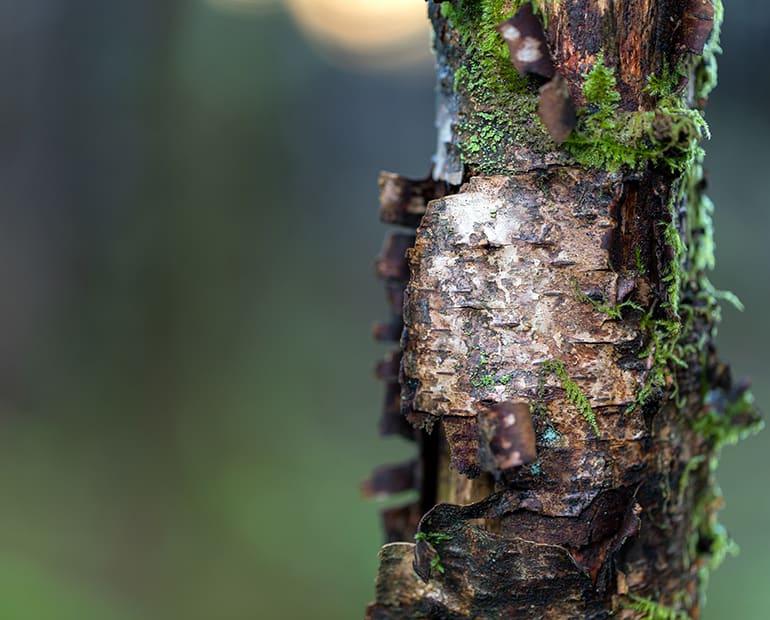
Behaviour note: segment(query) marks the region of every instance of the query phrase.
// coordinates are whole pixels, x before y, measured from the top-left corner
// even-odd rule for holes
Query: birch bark
[[[416,234],[392,237],[377,267],[387,283],[395,319],[377,333],[400,339],[400,351],[378,368],[390,387],[382,430],[415,438],[421,450],[417,462],[406,467],[380,469],[367,486],[373,494],[419,488],[419,502],[384,514],[388,543],[382,550],[375,599],[366,618],[698,618],[708,573],[731,547],[715,516],[721,501],[713,472],[720,447],[759,427],[747,386],[734,384],[712,345],[720,308],[705,272],[713,266],[710,203],[704,193],[701,141],[708,133],[701,110],[714,83],[721,8],[720,0],[542,0],[532,4],[503,0],[428,2],[435,33],[438,79],[438,147],[431,178],[413,182],[388,173],[380,179],[383,220],[416,228]],[[540,52],[550,56],[551,68],[520,76],[518,59],[540,61]],[[578,109],[574,130],[569,112],[563,105]]]

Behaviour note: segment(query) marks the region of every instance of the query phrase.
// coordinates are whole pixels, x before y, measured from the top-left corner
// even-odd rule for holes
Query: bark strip
[[[366,618],[698,618],[706,576],[730,547],[715,517],[721,502],[713,473],[719,449],[760,426],[747,385],[734,385],[712,346],[719,309],[705,270],[713,264],[709,203],[704,193],[700,139],[708,133],[699,111],[711,88],[721,9],[718,1],[543,0],[531,3],[494,0],[428,2],[434,28],[439,80],[439,143],[432,180],[412,185],[384,175],[386,220],[420,225],[393,277],[404,284],[399,382],[401,412],[421,444],[418,465],[380,471],[368,488],[372,494],[417,485],[422,499],[397,514],[402,541],[383,546],[375,599]],[[544,121],[543,87],[553,66],[561,98],[579,106],[574,132],[560,108]],[[382,366],[381,375],[393,378],[393,362]],[[427,189],[442,191],[423,203]],[[416,524],[415,542],[406,539]]]

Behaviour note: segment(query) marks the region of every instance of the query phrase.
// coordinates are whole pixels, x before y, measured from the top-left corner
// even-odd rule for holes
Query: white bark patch
[[[532,37],[525,37],[520,48],[517,52],[517,59],[524,63],[530,63],[539,60],[542,56],[540,41]]]
[[[446,99],[439,93],[437,103],[436,123],[437,133],[437,143],[432,176],[434,180],[443,180],[454,185],[459,185],[462,181],[463,172],[461,163],[455,158],[448,156],[448,147],[453,141],[453,117]]]
[[[594,407],[625,407],[633,401],[644,378],[642,372],[623,370],[618,364],[619,355],[613,343],[631,342],[637,335],[639,325],[613,321],[574,294],[576,285],[583,290],[614,291],[616,276],[609,267],[607,250],[602,248],[605,235],[615,224],[608,214],[615,181],[599,186],[591,185],[579,169],[562,169],[559,174],[482,177],[472,179],[462,193],[429,203],[414,249],[409,252],[412,275],[406,292],[404,374],[415,386],[413,410],[436,415],[475,416],[481,403],[502,402],[516,396],[530,402],[537,399],[540,363],[554,359],[563,360],[571,379],[575,381]],[[585,436],[590,432],[590,426],[573,409],[574,435]],[[556,376],[545,377],[548,386],[562,387]],[[564,400],[552,407],[571,409]],[[582,182],[586,190],[575,191]]]
[[[519,31],[516,27],[511,24],[506,22],[502,27],[500,31],[503,37],[507,41],[514,42],[518,40],[521,36]]]

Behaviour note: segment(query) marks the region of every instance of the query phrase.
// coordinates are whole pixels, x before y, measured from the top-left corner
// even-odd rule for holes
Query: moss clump
[[[447,541],[452,539],[452,536],[441,532],[418,532],[413,536],[416,541],[424,540],[428,542],[432,545],[435,545],[442,542]]]
[[[644,614],[644,620],[691,620],[691,616],[687,613],[658,603],[647,597],[640,597],[629,593],[627,601],[622,600],[621,605],[626,608],[634,610]]]
[[[706,595],[710,574],[720,566],[726,557],[730,555],[734,556],[739,553],[739,547],[730,537],[723,525],[717,520],[717,513],[723,504],[722,492],[716,483],[712,483],[698,501],[695,506],[685,549],[685,565],[692,566],[694,562],[697,566],[698,582],[698,596],[702,607],[706,602]],[[711,470],[716,469],[716,460],[714,457],[709,464]]]
[[[693,428],[717,451],[725,445],[731,445],[758,432],[763,428],[764,424],[757,411],[752,392],[746,387],[734,395],[726,394],[721,389],[708,391],[704,399],[704,409],[702,415],[693,422]]]
[[[559,360],[550,360],[545,362],[541,366],[541,372],[545,375],[554,373],[560,381],[563,389],[565,390],[568,401],[572,404],[589,424],[598,438],[601,434],[597,423],[595,414],[587,398],[574,381],[570,379],[563,361]]]
[[[454,92],[471,103],[458,106],[463,111],[457,127],[457,144],[462,162],[475,167],[479,173],[490,174],[512,170],[511,153],[523,147],[542,153],[554,150],[555,145],[537,116],[538,94],[536,80],[520,76],[511,62],[508,47],[495,27],[515,14],[524,1],[506,2],[502,0],[456,0],[441,3],[441,13],[457,31],[465,56],[454,70]]]
[[[624,166],[636,170],[649,162],[666,165],[671,171],[684,172],[699,150],[698,141],[708,134],[708,128],[700,113],[685,106],[681,97],[675,95],[676,82],[668,70],[649,81],[648,92],[659,99],[656,110],[636,112],[621,111],[617,108],[620,100],[614,70],[606,65],[601,52],[590,71],[584,75],[583,93],[588,107],[579,111],[577,127],[564,146],[577,161],[583,165],[615,171]]]

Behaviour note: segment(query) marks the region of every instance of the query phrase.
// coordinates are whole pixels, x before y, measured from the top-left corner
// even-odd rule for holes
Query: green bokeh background
[[[385,315],[384,295],[371,270],[385,230],[377,221],[376,177],[381,167],[415,176],[426,174],[434,144],[432,66],[428,55],[401,71],[365,71],[332,65],[304,38],[281,8],[231,14],[194,0],[113,2],[93,0],[17,2],[0,6],[0,280],[4,291],[0,311],[0,620],[202,620],[359,618],[372,592],[380,538],[377,504],[360,499],[357,486],[375,465],[409,456],[413,447],[375,434],[383,392],[369,370],[387,348],[370,340],[370,324]],[[718,256],[715,285],[736,292],[748,306],[742,315],[726,307],[720,337],[722,356],[732,361],[736,376],[752,376],[760,405],[770,403],[767,310],[770,299],[770,211],[767,207],[770,73],[770,9],[734,0],[728,2],[719,88],[710,102],[709,182],[715,204]],[[766,490],[770,431],[724,451],[719,475],[727,502],[722,519],[743,550],[712,577],[705,620],[766,618],[770,596],[770,494]]]

